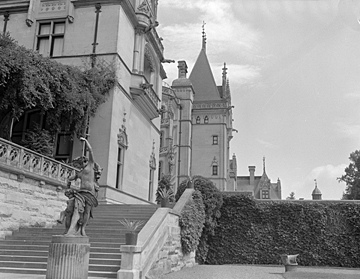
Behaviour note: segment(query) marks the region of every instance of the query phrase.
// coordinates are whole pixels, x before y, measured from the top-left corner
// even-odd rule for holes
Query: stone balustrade
[[[78,170],[66,164],[57,161],[49,157],[44,156],[31,150],[18,145],[4,139],[0,138],[0,166],[18,173],[19,171],[26,175],[41,177],[49,179],[63,183],[67,184],[67,179]],[[75,187],[78,186],[79,181],[75,182]]]
[[[0,138],[0,239],[10,234],[21,227],[50,227],[54,225],[61,211],[65,209],[67,199],[64,194],[63,189],[67,187],[67,180],[70,175],[74,174],[77,170],[72,167],[32,151],[16,144]],[[79,187],[79,181],[72,184],[73,189]]]

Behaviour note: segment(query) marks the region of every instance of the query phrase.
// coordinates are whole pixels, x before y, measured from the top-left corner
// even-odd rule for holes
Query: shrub
[[[360,267],[357,256],[359,252],[358,244],[360,240],[360,221],[358,217],[360,213],[360,204],[332,202],[266,202],[256,201],[244,196],[226,196],[221,211],[221,218],[215,234],[209,242],[210,248],[207,259],[209,264],[278,264],[281,254],[299,254],[299,264],[309,266],[327,266]]]
[[[159,181],[157,190],[156,195],[156,201],[159,205],[161,202],[161,201],[165,196],[169,198],[169,202],[174,202],[174,197],[171,182],[171,176],[169,175],[163,175]]]
[[[186,205],[180,216],[179,222],[181,229],[181,237],[182,251],[184,254],[188,254],[193,251],[196,251],[198,246],[203,229],[205,220],[205,209],[201,194],[197,189],[193,194],[192,199],[189,200]]]
[[[205,221],[204,226],[198,247],[196,255],[196,259],[198,263],[205,263],[206,261],[208,250],[208,240],[210,236],[214,235],[217,224],[217,219],[221,216],[220,209],[222,205],[223,201],[221,192],[217,189],[213,182],[201,176],[194,176],[192,180],[188,179],[183,181],[179,186],[176,194],[175,199],[178,200],[184,191],[191,186],[193,182],[195,190],[200,191],[204,203],[205,211]]]

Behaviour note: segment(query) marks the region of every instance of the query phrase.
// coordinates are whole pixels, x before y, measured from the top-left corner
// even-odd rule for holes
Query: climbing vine
[[[10,113],[12,118],[16,120],[20,118],[26,110],[33,109],[39,109],[46,114],[46,125],[52,134],[64,128],[70,132],[75,132],[77,136],[83,135],[87,122],[88,115],[94,115],[99,105],[105,102],[108,93],[115,83],[115,71],[112,66],[103,62],[98,64],[92,68],[85,65],[83,68],[61,64],[24,47],[19,45],[8,35],[0,35],[0,111]]]

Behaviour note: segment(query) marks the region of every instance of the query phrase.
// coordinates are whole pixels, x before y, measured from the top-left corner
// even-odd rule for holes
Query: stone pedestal
[[[49,248],[49,253],[47,265],[46,279],[87,279],[88,277],[89,256],[90,250],[89,237],[67,237],[58,235],[52,236],[52,241]]]

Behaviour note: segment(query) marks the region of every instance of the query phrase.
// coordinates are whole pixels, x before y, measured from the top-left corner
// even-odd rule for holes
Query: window
[[[262,199],[269,199],[269,190],[262,190]]]
[[[46,114],[42,113],[39,109],[33,109],[25,112],[23,116],[17,121],[14,121],[11,138],[11,141],[18,144],[22,144],[24,139],[27,132],[32,131],[37,131],[37,129],[46,130],[48,131],[49,129],[46,124]],[[55,135],[54,147],[55,151],[52,155],[54,159],[65,162],[69,161],[71,157],[73,143],[72,138],[70,133],[66,131],[65,127],[62,127],[62,131]]]
[[[217,165],[213,165],[212,168],[212,175],[218,175],[218,166]]]
[[[163,147],[164,133],[165,132],[161,131],[160,136],[160,148],[162,148]]]
[[[55,154],[54,158],[57,160],[61,161],[66,162],[70,159],[71,155],[73,141],[70,133],[64,133],[66,132],[62,133],[58,133],[57,138]]]
[[[43,22],[39,23],[37,38],[36,50],[41,54],[46,57],[61,56],[63,51],[64,38],[65,26],[65,21],[52,21],[48,22]]]
[[[218,136],[216,135],[214,136],[213,137],[213,145],[218,145]]]
[[[151,168],[150,167],[149,182],[149,186],[148,201],[151,201],[152,199],[154,184],[154,175],[155,169]]]
[[[205,124],[208,124],[209,120],[208,116],[205,116],[204,121]]]
[[[162,161],[159,161],[158,174],[158,180],[162,179],[161,178],[162,170]]]
[[[117,165],[116,182],[116,187],[117,189],[121,189],[122,187],[123,176],[124,158],[125,149],[123,147],[119,147],[118,150]]]
[[[196,119],[196,124],[200,124],[200,116],[197,116]]]

